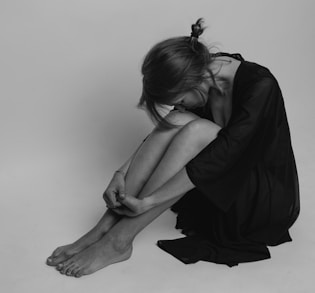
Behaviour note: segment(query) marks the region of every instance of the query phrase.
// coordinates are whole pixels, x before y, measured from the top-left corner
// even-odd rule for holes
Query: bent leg
[[[79,276],[92,273],[113,263],[121,261],[130,257],[132,248],[132,242],[134,238],[139,232],[180,198],[180,196],[160,205],[152,209],[145,213],[133,218],[123,217],[102,239],[64,263],[61,272],[79,277]],[[215,138],[220,128],[216,125],[207,120],[199,119],[188,124],[184,127],[179,132],[172,141],[156,168],[140,193],[139,197],[144,197],[149,195],[171,178],[182,170],[187,162],[197,155],[201,150]],[[174,182],[175,185],[182,184],[183,180],[190,180],[186,177]]]
[[[179,184],[182,185],[185,181],[189,181],[191,186],[193,186],[188,177],[186,172],[182,172],[188,162],[192,159],[206,146],[215,139],[220,128],[219,126],[207,120],[201,119],[197,119],[186,125],[175,137],[172,141],[160,162],[143,188],[139,196],[141,198],[148,196],[163,185],[177,174],[181,173],[183,177],[178,177],[178,180],[173,183],[175,188],[170,187],[170,189],[174,189],[179,188]],[[119,223],[116,224],[110,232],[111,236],[115,236],[118,243],[126,243],[131,242],[138,233],[153,220],[173,204],[188,191],[174,199],[160,205],[137,217],[133,218],[124,217]],[[166,195],[169,190],[165,190]]]
[[[173,111],[165,118],[179,127],[168,130],[163,130],[159,127],[156,127],[141,146],[137,152],[130,165],[126,177],[126,183],[125,187],[127,193],[134,196],[138,196],[140,191],[158,164],[176,133],[185,125],[194,120],[198,119],[199,117],[189,112],[182,113],[178,111]],[[114,225],[122,218],[108,209],[97,224],[88,232],[72,244],[58,247],[47,260],[47,265],[55,266],[83,250],[100,239]]]
[[[169,147],[173,139],[181,130],[183,128],[191,122],[200,118],[193,113],[187,112],[182,113],[178,111],[174,111],[167,115],[166,119],[179,127],[167,130],[162,130],[159,126],[155,128],[142,145],[131,163],[126,176],[126,192],[130,195],[138,197],[142,189],[153,173],[160,162],[166,151]]]

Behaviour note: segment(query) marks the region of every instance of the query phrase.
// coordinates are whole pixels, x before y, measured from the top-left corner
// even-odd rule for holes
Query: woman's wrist
[[[146,209],[150,209],[155,207],[156,205],[157,207],[157,204],[154,196],[152,195],[149,196],[142,199],[146,208]]]

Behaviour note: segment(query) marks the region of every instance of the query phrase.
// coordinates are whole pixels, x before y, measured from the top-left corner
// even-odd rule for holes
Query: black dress
[[[211,143],[186,165],[187,174],[196,187],[179,200],[171,209],[178,213],[176,228],[181,229],[186,237],[173,240],[158,240],[158,246],[186,264],[201,260],[233,266],[243,262],[255,261],[270,258],[267,246],[274,246],[291,240],[288,230],[298,217],[300,209],[298,178],[283,98],[277,81],[268,69],[257,64],[246,61],[238,54],[218,53],[239,59],[241,63],[235,75],[233,87],[233,108],[231,117],[226,127],[221,129],[216,139]],[[204,118],[212,120],[211,109],[199,108],[193,112]]]

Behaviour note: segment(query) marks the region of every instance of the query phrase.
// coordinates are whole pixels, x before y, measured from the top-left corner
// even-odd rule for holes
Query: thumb
[[[116,196],[116,199],[121,202],[122,201],[124,201],[127,196],[123,190],[119,190]]]
[[[118,190],[117,195],[118,193],[118,199],[120,197],[124,198],[125,196],[125,190],[123,185],[119,185],[117,189],[118,189],[117,192]]]
[[[137,205],[138,199],[137,199],[132,196],[126,194],[122,194],[118,196],[119,203],[120,201],[123,205],[132,210],[136,207],[137,207]]]

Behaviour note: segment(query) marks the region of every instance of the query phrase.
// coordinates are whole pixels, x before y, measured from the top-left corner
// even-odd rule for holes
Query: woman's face
[[[205,106],[208,100],[208,94],[210,86],[210,84],[208,80],[203,81],[199,86],[200,90],[192,90],[179,95],[169,104],[174,107],[178,110],[183,111]]]

